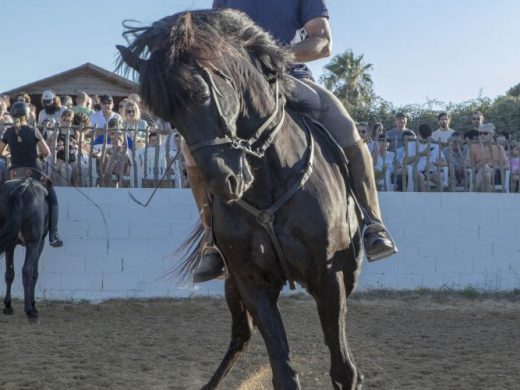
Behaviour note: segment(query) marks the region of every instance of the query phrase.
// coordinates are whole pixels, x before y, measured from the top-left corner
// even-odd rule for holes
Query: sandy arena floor
[[[15,316],[0,315],[0,390],[27,389],[199,389],[209,378],[223,355],[229,340],[230,318],[223,299],[191,299],[183,300],[112,301],[99,304],[45,302],[39,304],[40,324],[30,325],[23,314],[22,302],[15,302]],[[520,376],[520,301],[507,299],[473,299],[448,295],[411,294],[383,296],[361,296],[351,300],[349,313],[350,339],[354,355],[365,376],[365,389],[519,389]],[[302,389],[331,389],[328,373],[328,352],[323,343],[314,302],[305,296],[281,299],[280,304],[287,330],[294,363],[299,372]],[[224,389],[270,389],[270,368],[262,339],[256,330],[248,351],[243,354],[223,385]]]

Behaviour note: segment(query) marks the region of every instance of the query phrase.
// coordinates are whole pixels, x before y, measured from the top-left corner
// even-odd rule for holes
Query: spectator
[[[417,141],[408,143],[407,157],[403,161],[403,166],[407,166],[413,165],[413,174],[411,179],[416,183],[416,190],[422,192],[429,191],[430,181],[439,189],[443,179],[441,169],[447,166],[446,161],[439,148],[439,144],[431,142],[432,128],[427,124],[421,124],[419,127],[419,137]]]
[[[71,109],[73,106],[73,100],[71,96],[69,95],[65,95],[61,97],[62,105],[64,107],[67,109]]]
[[[66,186],[71,184],[73,167],[77,159],[78,150],[78,146],[72,126],[73,125],[74,115],[73,111],[67,109],[62,114],[60,120],[60,127],[56,137],[56,159],[52,177],[53,181],[56,185]]]
[[[493,136],[495,132],[495,126],[491,123],[487,123],[480,126],[479,133],[479,143],[472,143],[470,147],[466,162],[467,166],[471,167],[474,173],[476,173],[475,180],[475,186],[478,192],[491,192],[494,186],[497,169],[501,171],[507,166],[507,158],[503,145],[493,144]],[[500,180],[505,180],[502,176]]]
[[[438,120],[439,128],[433,132],[431,138],[435,141],[440,142],[442,148],[447,146],[449,139],[454,132],[454,130],[449,127],[450,122],[451,118],[449,114],[445,112],[441,112],[443,113],[438,114],[437,118]]]
[[[406,127],[408,118],[403,112],[399,112],[395,115],[395,119],[394,123],[395,127],[387,131],[386,134],[387,138],[390,142],[388,150],[395,152],[398,148],[403,147],[403,135],[405,131],[409,131],[414,132]]]
[[[141,119],[141,112],[138,104],[133,101],[129,100],[126,104],[124,109],[123,116],[123,127],[126,129],[144,131],[148,128],[148,124],[145,120]]]
[[[3,131],[3,128],[1,126],[5,124],[9,124],[13,123],[13,119],[9,114],[7,111],[6,105],[4,101],[0,99],[0,131]]]
[[[466,187],[466,161],[468,149],[466,145],[463,144],[462,133],[454,131],[448,141],[448,145],[442,149],[444,157],[448,163],[450,183],[450,190],[457,190],[455,188]]]
[[[464,139],[467,140],[474,141],[478,140],[479,136],[480,126],[483,124],[484,118],[483,114],[479,111],[474,111],[471,116],[472,128],[464,133]]]
[[[156,185],[158,180],[163,176],[171,160],[169,160],[175,156],[175,149],[170,148],[169,153],[166,153],[166,148],[161,143],[159,134],[155,132],[150,132],[148,135],[148,143],[146,147],[137,151],[135,158],[138,183],[144,187],[152,187]],[[170,173],[169,177],[171,178],[172,174]]]
[[[118,115],[110,119],[107,124],[108,130],[113,130],[109,132],[111,133],[115,132],[123,134],[124,133],[123,122],[122,118],[117,114]],[[98,150],[101,148],[104,142],[104,134],[102,134],[97,136],[94,140],[94,144]],[[132,138],[128,135],[126,135],[126,145],[129,150],[133,150],[133,142]],[[107,145],[112,146],[111,141],[110,135],[107,140]]]
[[[124,144],[124,137],[122,132],[116,131],[109,133],[109,139],[112,146],[107,152],[103,166],[103,183],[104,187],[118,187],[123,181],[124,177],[130,175],[131,161],[128,152],[127,145]]]
[[[87,106],[88,101],[89,97],[86,92],[82,91],[81,91],[77,94],[76,99],[76,105],[71,108],[75,115],[81,113],[89,117],[94,113],[94,110],[93,110]]]
[[[122,118],[123,117],[124,117],[125,106],[128,101],[129,101],[128,98],[125,98],[121,100],[118,105],[118,112]]]
[[[40,112],[38,116],[38,125],[43,125],[47,121],[51,127],[55,124],[59,124],[61,115],[65,109],[62,107],[60,97],[56,96],[54,92],[50,90],[45,90],[42,95],[42,99],[41,101],[43,108]]]
[[[357,121],[356,126],[361,137],[365,142],[365,143],[369,144],[371,141],[370,136],[369,138],[368,124],[365,122],[358,122]]]
[[[142,101],[139,95],[135,93],[128,95],[128,100],[135,102],[140,108],[141,110],[141,118],[147,123],[149,127],[157,127],[155,122],[153,116],[145,110],[143,109],[142,105]]]
[[[116,117],[118,121],[122,121],[121,116],[113,111],[114,104],[112,96],[108,95],[103,95],[99,97],[101,107],[101,110],[90,115],[90,122],[93,127],[102,128],[107,127],[108,121]]]
[[[511,178],[511,185],[510,192],[516,193],[520,192],[520,145],[516,144],[512,148],[510,160]]]
[[[375,149],[375,153],[373,153],[373,158],[376,181],[379,190],[383,190],[388,191],[392,190],[391,185],[391,181],[390,179],[394,171],[394,163],[395,153],[388,151],[388,142],[384,134],[380,134],[376,141],[373,142],[373,148]]]
[[[30,95],[25,92],[22,91],[22,92],[17,93],[14,98],[14,102],[24,102],[29,104],[31,103],[31,99]]]
[[[384,134],[384,128],[382,123],[380,122],[375,122],[372,126],[370,131],[369,134],[370,139],[375,141],[376,140],[380,140],[381,138],[380,136]]]

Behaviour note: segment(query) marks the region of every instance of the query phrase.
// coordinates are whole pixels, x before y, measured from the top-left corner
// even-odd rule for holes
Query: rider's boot
[[[63,242],[57,231],[58,219],[58,204],[52,204],[52,202],[49,206],[49,244],[53,247],[63,247]]]
[[[397,247],[383,223],[378,200],[374,174],[372,158],[368,149],[363,140],[359,140],[356,144],[343,149],[349,162],[349,170],[352,177],[351,181],[355,195],[363,211],[364,215],[363,243],[368,260],[373,261],[383,259],[397,253]]]
[[[212,227],[212,212],[211,205],[204,180],[200,169],[196,166],[186,166],[187,175],[201,219],[205,232],[201,247],[201,261],[193,275],[193,282],[198,283],[205,282],[223,275],[224,264],[220,254],[213,242]]]

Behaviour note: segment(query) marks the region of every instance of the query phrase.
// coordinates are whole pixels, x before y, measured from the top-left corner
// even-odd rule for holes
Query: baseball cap
[[[113,100],[112,96],[108,95],[101,95],[100,98],[100,103],[109,102],[113,102]]]
[[[49,90],[45,90],[42,95],[42,100],[46,101],[50,101],[54,99],[55,97],[55,93],[53,91]]]
[[[495,126],[491,123],[484,123],[486,124],[482,124],[479,128],[479,132],[487,132],[493,134],[495,133]]]
[[[397,112],[395,116],[395,118],[407,118],[407,115],[405,113],[401,112]]]

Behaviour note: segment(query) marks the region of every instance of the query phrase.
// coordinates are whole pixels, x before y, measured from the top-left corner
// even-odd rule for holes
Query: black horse
[[[5,281],[7,285],[3,313],[7,315],[13,314],[13,309],[11,303],[11,287],[15,276],[14,265],[14,252],[17,244],[23,244],[26,249],[25,259],[22,271],[22,276],[24,291],[24,310],[30,322],[38,322],[38,312],[35,306],[35,287],[38,277],[38,262],[44,246],[48,228],[48,215],[49,211],[47,199],[48,192],[44,185],[38,180],[29,177],[27,178],[9,180],[0,185],[0,255],[5,253],[6,263]]]
[[[354,288],[361,262],[358,210],[349,190],[342,152],[324,129],[305,115],[291,99],[291,78],[284,73],[291,56],[242,13],[228,10],[214,11],[205,10],[178,14],[164,18],[150,27],[130,28],[124,33],[134,38],[128,47],[118,46],[121,56],[120,66],[128,65],[139,73],[141,94],[147,104],[159,116],[172,122],[185,138],[213,196],[213,219],[215,240],[226,261],[228,274],[225,284],[226,297],[232,316],[232,339],[226,354],[206,388],[217,388],[251,337],[253,324],[258,327],[265,341],[272,369],[274,388],[279,389],[298,389],[299,379],[289,359],[289,348],[277,303],[283,285],[288,281],[292,287],[297,281],[315,298],[326,342],[331,354],[331,377],[335,389],[361,388],[362,376],[355,364],[347,342],[346,315],[346,300]],[[189,262],[185,268],[192,271],[196,264]]]

